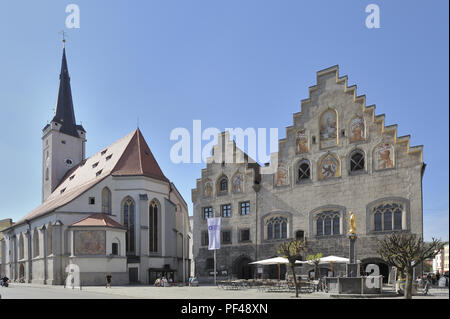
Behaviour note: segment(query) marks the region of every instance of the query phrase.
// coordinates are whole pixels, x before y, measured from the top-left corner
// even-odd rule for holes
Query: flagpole
[[[216,287],[216,249],[214,249],[214,284]]]

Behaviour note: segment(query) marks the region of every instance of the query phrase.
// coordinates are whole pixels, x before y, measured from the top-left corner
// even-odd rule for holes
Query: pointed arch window
[[[135,205],[134,201],[130,198],[126,198],[123,203],[123,225],[127,228],[126,239],[126,250],[127,254],[131,254],[135,252]]]
[[[53,254],[53,226],[51,225],[50,224],[47,230],[47,255],[49,255]]]
[[[35,229],[33,233],[33,257],[38,257],[40,255],[40,251],[39,246],[40,246],[39,237],[39,233],[37,229]]]
[[[309,161],[307,160],[301,160],[298,167],[298,183],[309,180],[311,176],[310,165]]]
[[[228,193],[228,178],[226,176],[222,176],[219,180],[218,185],[219,194],[223,194]]]
[[[24,241],[23,234],[20,234],[19,239],[19,260],[24,259]]]
[[[149,252],[157,252],[158,250],[158,205],[156,201],[152,201],[150,204],[149,209]]]
[[[363,171],[365,167],[365,160],[363,151],[357,150],[353,152],[352,153],[350,159],[350,171],[353,172],[359,171]]]
[[[111,201],[112,203],[112,197],[111,192],[108,187],[104,187],[102,191],[102,213],[107,214],[111,214],[112,209]]]

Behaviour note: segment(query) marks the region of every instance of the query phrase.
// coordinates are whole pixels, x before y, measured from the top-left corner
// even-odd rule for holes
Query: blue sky
[[[191,130],[193,119],[201,119],[203,127],[216,127],[222,130],[228,127],[278,127],[281,139],[285,134],[285,127],[292,124],[292,113],[300,111],[300,100],[308,97],[308,87],[315,84],[317,71],[339,63],[341,75],[349,75],[349,85],[358,84],[358,94],[366,94],[367,105],[376,104],[376,114],[386,113],[386,125],[398,124],[398,136],[411,134],[411,145],[424,145],[424,157],[427,167],[423,182],[425,238],[429,240],[433,236],[448,240],[449,214],[449,90],[448,1],[308,1],[227,0],[93,1],[40,1],[0,0],[0,118],[3,134],[0,140],[1,158],[0,217],[18,219],[38,205],[41,199],[41,130],[51,117],[56,98],[61,57],[61,36],[57,33],[64,29],[68,32],[67,54],[77,121],[82,123],[87,131],[87,155],[93,154],[136,128],[137,116],[143,134],[166,175],[174,181],[191,207],[191,191],[205,164],[176,165],[170,162],[169,153],[173,143],[168,139],[174,127],[185,127]],[[367,29],[365,7],[371,3],[379,4],[381,13],[381,29]],[[66,5],[76,3],[81,10],[80,29],[65,29]]]

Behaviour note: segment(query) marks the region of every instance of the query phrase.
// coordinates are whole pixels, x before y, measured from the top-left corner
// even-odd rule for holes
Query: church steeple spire
[[[45,201],[56,188],[63,179],[66,173],[74,166],[80,163],[85,157],[86,132],[82,126],[76,124],[71,90],[70,79],[67,63],[65,45],[65,40],[63,37],[63,51],[58,95],[55,112],[52,121],[43,128],[42,142],[43,147],[42,152],[43,156],[42,167],[42,200]]]
[[[59,89],[55,112],[55,114],[52,121],[59,123],[61,125],[60,132],[69,135],[76,137],[79,137],[76,124],[71,90],[70,79],[67,63],[65,45],[65,38],[63,41],[63,52],[61,68]]]

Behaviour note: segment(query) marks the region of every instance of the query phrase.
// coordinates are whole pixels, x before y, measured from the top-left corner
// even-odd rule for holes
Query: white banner
[[[220,249],[221,227],[221,219],[219,218],[208,218],[207,221],[208,225],[209,245],[208,249],[211,250]]]

